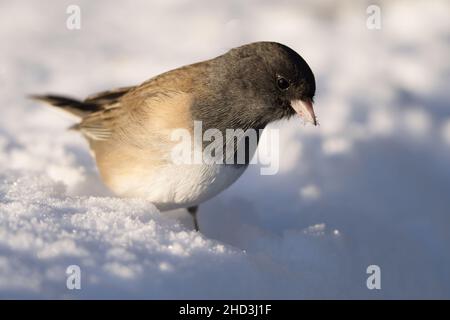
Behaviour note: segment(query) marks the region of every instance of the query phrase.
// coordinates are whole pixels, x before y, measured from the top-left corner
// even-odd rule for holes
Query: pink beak
[[[308,98],[301,100],[293,100],[291,101],[291,105],[292,107],[301,118],[306,122],[312,123],[315,127],[317,124],[317,120],[314,112],[312,100]]]

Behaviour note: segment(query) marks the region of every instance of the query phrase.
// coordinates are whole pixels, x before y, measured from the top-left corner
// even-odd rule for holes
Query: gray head
[[[287,46],[272,42],[257,42],[232,49],[225,54],[210,61],[203,84],[204,89],[194,104],[193,114],[196,119],[204,121],[206,128],[213,128],[224,129],[228,128],[257,129],[263,128],[270,122],[289,117],[297,113],[306,121],[316,125],[316,118],[312,107],[312,103],[315,92],[315,78],[309,66],[301,56]]]

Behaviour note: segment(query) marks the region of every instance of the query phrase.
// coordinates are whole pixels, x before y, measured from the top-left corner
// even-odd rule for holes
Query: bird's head
[[[221,70],[221,93],[228,98],[239,116],[254,123],[265,125],[271,122],[297,114],[305,121],[317,126],[317,121],[313,107],[313,100],[316,88],[314,74],[304,59],[295,51],[284,45],[272,42],[256,42],[233,49],[217,59],[218,65]]]

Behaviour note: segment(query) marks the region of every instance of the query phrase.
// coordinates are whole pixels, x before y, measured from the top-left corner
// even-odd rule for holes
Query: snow
[[[81,30],[66,30],[66,8],[72,1],[18,1],[0,2],[0,111],[0,298],[277,298],[450,298],[450,124],[449,3],[445,1],[381,1],[382,29],[366,29],[366,4],[362,2],[268,1],[194,1],[134,1],[130,3],[78,0],[82,15]],[[274,176],[261,175],[259,166],[251,166],[236,184],[200,208],[199,219],[202,234],[195,233],[188,215],[183,212],[161,213],[143,199],[119,199],[110,194],[100,181],[84,140],[75,133],[65,130],[74,120],[24,98],[29,93],[57,92],[80,97],[109,88],[137,84],[165,70],[212,57],[238,45],[262,39],[283,42],[301,53],[315,72],[318,88],[315,107],[321,127],[302,126],[297,118],[270,126],[280,129],[280,172]],[[381,266],[381,290],[366,289],[366,268],[373,264]],[[66,289],[66,267],[77,264],[81,269],[81,290]]]

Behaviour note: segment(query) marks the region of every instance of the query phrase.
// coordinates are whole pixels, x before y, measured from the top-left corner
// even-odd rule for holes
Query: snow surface
[[[72,1],[0,1],[0,298],[402,298],[450,298],[450,78],[450,26],[448,1],[381,1],[382,30],[366,29],[366,2],[344,1],[221,1],[76,1],[82,12],[82,30],[66,30],[66,8]],[[145,200],[115,198],[102,186],[84,140],[78,134],[64,130],[74,121],[24,98],[27,93],[60,92],[78,97],[109,88],[137,84],[160,72],[218,55],[232,47],[257,40],[271,40],[287,44],[302,54],[317,76],[316,110],[321,127],[301,126],[295,119],[274,124],[281,130],[280,173],[274,176],[260,176],[258,166],[251,167],[237,183],[201,207],[199,217],[202,234],[196,234],[186,213],[161,214]],[[65,269],[72,264],[80,265],[82,274],[81,290],[67,290]],[[382,290],[366,289],[366,267],[372,264],[380,265]]]

